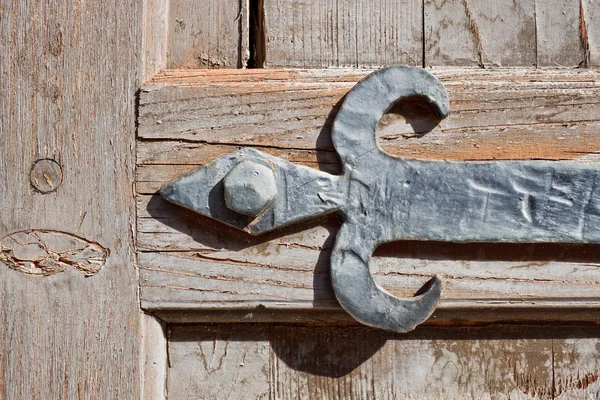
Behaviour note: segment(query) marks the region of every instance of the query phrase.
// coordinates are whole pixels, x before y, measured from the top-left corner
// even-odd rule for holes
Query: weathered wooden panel
[[[140,361],[142,381],[141,388],[140,399],[145,400],[165,400],[166,396],[167,356],[166,325],[160,320],[148,314],[142,314],[140,324],[141,328],[140,349]]]
[[[247,0],[170,0],[168,19],[167,68],[238,68],[245,67],[249,56],[249,24],[248,4]]]
[[[177,70],[158,78],[141,91],[136,186],[138,194],[138,242],[143,306],[154,310],[201,309],[208,311],[216,309],[247,310],[261,304],[269,309],[338,310],[328,279],[329,254],[339,223],[335,217],[255,238],[182,210],[153,195],[162,183],[242,146],[252,146],[290,161],[340,174],[340,162],[331,144],[329,128],[339,100],[366,72],[346,70],[283,70],[255,71],[240,72],[234,71],[211,71],[205,74]],[[381,120],[378,132],[380,145],[389,152],[407,157],[468,160],[519,159],[564,159],[597,160],[600,149],[599,93],[600,85],[596,72],[583,70],[471,70],[443,69],[433,71],[444,83],[451,97],[451,116],[436,127],[429,108],[418,102],[396,106]],[[409,297],[433,274],[441,274],[447,283],[439,318],[455,318],[466,309],[525,308],[545,311],[551,307],[594,309],[597,297],[598,265],[592,254],[598,250],[595,246],[493,245],[457,245],[438,243],[402,243],[381,248],[371,267],[378,281],[392,292]],[[541,315],[536,310],[513,318],[562,319],[560,312]],[[586,312],[576,318],[588,320],[594,315]],[[495,318],[506,319],[506,313]]]
[[[339,100],[366,72],[347,70],[282,70],[237,72],[229,70],[200,75],[182,71],[158,78],[143,90],[140,102],[139,137],[153,140],[139,142],[137,188],[139,193],[154,193],[161,184],[191,167],[185,166],[201,164],[232,151],[242,145],[250,145],[297,163],[316,167],[335,173],[341,171],[330,138],[330,128]],[[578,70],[441,70],[433,71],[444,83],[451,98],[451,115],[438,125],[427,107],[418,103],[401,104],[382,119],[378,132],[379,142],[383,149],[395,155],[434,159],[481,160],[502,159],[595,159],[600,143],[598,115],[599,77],[594,71]]]
[[[537,42],[537,66],[580,66],[587,67],[589,63],[589,50],[582,32],[586,28],[582,23],[583,4],[581,0],[536,0]]]
[[[144,0],[143,3],[142,27],[143,25],[142,36],[142,82],[146,82],[151,79],[158,73],[166,69],[167,61],[168,18],[169,14],[169,0]]]
[[[580,0],[580,25],[581,41],[588,58],[589,58],[589,66],[600,66],[600,8],[596,0]]]
[[[329,310],[338,308],[329,280],[329,257],[339,223],[335,216],[318,224],[304,224],[260,237],[250,237],[179,209],[156,197],[143,197],[138,200],[138,246],[143,251],[138,257],[141,273],[141,294],[143,306],[155,310],[184,309],[251,309],[259,305],[270,309]],[[598,250],[598,246],[570,245],[462,244],[419,242],[401,242],[380,247],[369,265],[376,281],[399,296],[412,296],[431,274],[441,274],[447,286],[439,309],[460,312],[470,308],[503,307],[546,308],[564,300],[562,307],[594,307],[600,275],[594,255]],[[559,310],[549,319],[561,319]]]
[[[360,67],[392,65],[399,64],[418,66],[422,65],[422,1],[412,0],[380,0],[346,1],[324,0],[264,0],[265,66],[311,67],[348,66]]]
[[[455,65],[487,67],[492,66],[533,66],[537,65],[536,52],[536,31],[535,0],[500,1],[492,0],[477,1],[465,0],[425,0],[424,5],[425,66]]]
[[[457,159],[540,158],[555,159],[574,158],[600,149],[597,133],[600,86],[597,73],[592,70],[538,70],[526,69],[470,70],[441,69],[432,71],[444,84],[451,99],[451,115],[435,127],[431,111],[421,104],[405,104],[395,108],[381,123],[378,132],[380,145],[391,154],[442,159]],[[141,139],[182,140],[207,144],[250,145],[280,149],[333,150],[329,129],[339,101],[358,80],[366,75],[369,71],[343,70],[229,70],[211,71],[204,75],[183,71],[173,71],[143,88],[140,98],[139,127],[138,134]],[[544,146],[523,146],[523,144],[544,142]]]
[[[69,264],[72,260],[64,252],[71,244],[80,245],[67,239],[72,235],[107,249],[106,263],[94,276],[86,277],[74,267],[50,276],[32,276],[9,268],[0,261],[0,399],[73,399],[77,398],[126,399],[139,397],[139,325],[140,319],[133,242],[134,211],[132,182],[134,178],[135,94],[139,87],[142,7],[139,1],[4,1],[0,7],[0,228],[0,237],[19,231],[35,229],[44,232],[43,244],[50,254],[62,254],[61,262]],[[47,175],[53,191],[35,191],[30,182],[30,171],[35,160],[54,159],[62,168],[62,183]],[[97,260],[98,251],[77,253],[80,262]]]
[[[342,66],[365,67],[397,64],[438,66],[451,65],[476,66],[582,66],[599,65],[600,41],[595,0],[523,0],[508,2],[457,0],[386,0],[355,2],[326,0],[260,1],[254,7],[255,21],[250,21],[249,1],[183,0],[146,0],[144,4],[146,77],[165,68],[206,68],[245,67],[249,61],[250,47],[254,47],[254,62],[271,67],[317,67]]]
[[[525,0],[511,1],[431,0],[426,0],[424,4],[425,26],[424,64],[428,66],[455,65],[488,67],[493,66],[576,66],[587,67],[591,65],[598,65],[599,39],[597,17],[598,9],[593,0]]]
[[[311,398],[356,399],[374,398],[389,399],[403,398],[432,399],[551,399],[555,398],[576,399],[597,398],[600,394],[598,350],[600,330],[596,327],[502,326],[451,328],[419,328],[411,334],[397,335],[362,327],[313,327],[249,324],[223,325],[170,326],[168,388],[169,399],[208,398],[257,398],[298,399]]]

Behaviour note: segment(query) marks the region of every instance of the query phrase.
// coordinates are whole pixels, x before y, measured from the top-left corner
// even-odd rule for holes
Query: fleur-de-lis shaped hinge
[[[395,66],[376,71],[357,83],[344,99],[332,126],[332,139],[343,165],[343,175],[337,176],[294,164],[250,148],[244,148],[206,164],[162,186],[161,193],[166,200],[257,236],[294,223],[335,212],[341,213],[344,221],[337,235],[331,258],[331,278],[336,297],[346,311],[363,324],[396,332],[410,331],[428,318],[436,308],[443,290],[442,280],[433,276],[414,298],[399,298],[387,292],[375,282],[367,266],[375,248],[382,243],[401,240],[461,242],[600,242],[600,166],[592,163],[533,161],[462,162],[415,160],[392,156],[382,151],[376,141],[375,131],[379,120],[393,104],[416,95],[429,102],[441,120],[449,114],[449,100],[442,84],[431,74],[423,69]]]

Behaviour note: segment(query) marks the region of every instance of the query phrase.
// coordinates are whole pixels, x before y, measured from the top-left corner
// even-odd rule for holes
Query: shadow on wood
[[[174,377],[190,367],[190,362],[203,361],[194,373],[200,383],[209,376],[218,381],[245,371],[262,371],[264,379],[276,381],[284,376],[306,379],[321,377],[336,379],[345,378],[351,381],[371,370],[385,375],[383,371],[394,365],[409,374],[420,374],[450,365],[468,372],[491,374],[496,370],[500,372],[513,371],[514,375],[509,379],[503,375],[498,384],[510,387],[519,386],[523,391],[534,390],[544,398],[551,398],[550,393],[585,387],[597,379],[597,362],[589,358],[600,345],[597,340],[600,330],[597,326],[565,325],[494,325],[474,327],[419,327],[409,334],[395,334],[365,327],[347,326],[313,326],[286,324],[246,324],[174,325],[170,327],[169,347]],[[579,377],[580,383],[574,377],[562,376],[565,372],[552,364],[575,363],[585,369]],[[579,351],[568,352],[568,348],[577,341],[593,347],[589,352]],[[557,372],[556,381],[563,380],[563,386],[554,388],[551,375]],[[484,364],[493,360],[502,365],[490,364],[488,373]],[[535,384],[526,381],[525,377],[541,379]],[[589,373],[589,378],[584,377],[583,372]]]

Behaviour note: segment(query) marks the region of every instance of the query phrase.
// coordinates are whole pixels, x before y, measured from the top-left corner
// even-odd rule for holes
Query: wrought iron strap
[[[381,150],[376,141],[375,131],[378,121],[393,104],[406,98],[417,96],[431,103],[440,120],[449,113],[449,101],[443,86],[433,75],[422,69],[396,66],[379,70],[360,81],[346,96],[333,124],[332,139],[343,164],[343,175],[337,176],[294,164],[253,149],[245,148],[200,167],[162,186],[161,195],[169,201],[255,235],[332,212],[339,212],[344,220],[331,255],[331,273],[334,290],[341,305],[356,319],[364,324],[397,332],[407,332],[427,319],[435,309],[442,292],[442,282],[434,276],[415,297],[406,299],[393,296],[375,283],[368,269],[368,263],[375,248],[382,243],[400,240],[430,240],[454,242],[600,242],[600,212],[599,165],[587,163],[530,161],[473,162],[423,161],[391,156]]]

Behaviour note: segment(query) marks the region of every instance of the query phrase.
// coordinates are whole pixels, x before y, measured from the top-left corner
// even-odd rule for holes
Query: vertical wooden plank
[[[141,314],[141,339],[140,348],[142,355],[140,362],[141,366],[141,374],[142,379],[141,388],[141,394],[140,398],[143,400],[166,400],[167,351],[166,326],[162,321],[155,317],[147,314]]]
[[[206,398],[232,398],[311,399],[315,398],[352,399],[380,398],[385,399],[544,399],[563,398],[574,399],[597,398],[600,391],[598,352],[598,327],[568,326],[521,326],[501,325],[482,327],[421,327],[412,333],[399,335],[357,326],[318,327],[254,324],[172,325],[170,337],[169,399]]]
[[[167,64],[168,15],[169,9],[169,0],[144,0],[143,6],[142,58],[143,70],[142,82],[149,81],[156,74],[166,68]]]
[[[247,0],[170,0],[168,31],[168,68],[238,68],[245,67],[249,58],[248,37],[249,33],[248,22],[248,7]]]
[[[430,66],[450,65],[469,66],[536,66],[536,29],[534,0],[499,1],[493,0],[425,0],[424,10],[425,20],[425,65]]]
[[[580,25],[581,41],[589,61],[589,66],[600,66],[600,6],[597,0],[580,0]]]
[[[544,398],[551,392],[552,377],[551,366],[551,341],[535,339],[522,340],[512,338],[509,329],[498,337],[483,329],[457,329],[451,330],[428,328],[412,335],[395,335],[363,328],[300,328],[278,327],[272,331],[271,342],[275,356],[272,360],[272,391],[277,399],[320,398],[365,399],[370,398],[394,399],[399,398],[442,399],[489,398],[490,394],[501,398],[522,399],[529,398],[527,394]]]
[[[362,67],[401,64],[421,66],[422,62],[422,2],[418,0],[367,0],[359,1],[337,0],[270,0],[264,2],[264,28],[266,39],[266,66],[311,67],[347,66],[352,67]]]
[[[582,39],[581,28],[581,13],[580,0],[536,0],[537,40],[537,57],[539,66],[586,66],[589,61]]]
[[[269,399],[269,367],[270,351],[268,339],[268,325],[216,325],[205,329],[192,326],[188,327],[173,326],[169,334],[169,355],[168,400],[200,398],[209,399]]]
[[[600,349],[600,341],[597,337],[575,338],[568,338],[564,340],[553,343],[554,374],[554,394],[555,398],[576,400],[581,399],[595,399],[600,398],[600,381],[598,380],[600,372],[600,360],[598,356]]]
[[[32,276],[13,270],[0,261],[0,399],[71,399],[78,398],[123,399],[139,397],[139,310],[133,241],[134,215],[132,185],[134,177],[135,93],[139,86],[142,7],[140,2],[116,0],[82,2],[74,0],[3,1],[0,10],[0,172],[0,237],[16,231],[34,228],[47,230],[46,246],[55,253],[69,250],[62,233],[79,236],[107,250],[107,262],[97,273],[88,277],[73,267],[48,276]],[[62,183],[49,179],[55,191],[44,194],[32,189],[29,176],[33,163],[42,158],[52,158],[62,167]]]

